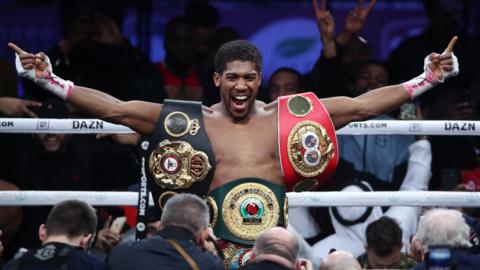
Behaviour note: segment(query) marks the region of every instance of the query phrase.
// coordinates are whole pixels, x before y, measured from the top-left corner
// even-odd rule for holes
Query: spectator
[[[5,246],[4,253],[4,258],[9,258],[13,255],[15,251],[12,247],[12,243],[17,232],[22,222],[22,211],[21,207],[17,206],[0,206],[0,225],[1,231],[0,238]],[[18,187],[6,181],[0,180],[0,191],[17,191]]]
[[[192,40],[193,28],[194,27],[187,17],[182,16],[178,16],[171,19],[167,24],[165,28],[164,46],[165,52],[165,57],[164,61],[157,63],[156,66],[158,70],[163,77],[165,84],[166,97],[170,99],[177,99],[201,101],[203,98],[203,87],[201,86],[198,72],[194,67],[194,48],[197,40]]]
[[[274,101],[280,96],[290,95],[302,92],[304,88],[302,84],[302,75],[297,70],[290,68],[286,67],[282,67],[273,72],[268,83],[269,97],[270,101]]]
[[[280,227],[276,227],[263,231],[256,240],[254,245],[249,264],[241,269],[249,270],[262,269],[312,269],[311,263],[307,260],[301,259],[298,258],[299,246],[297,239],[288,231],[285,229]]]
[[[361,255],[365,250],[367,244],[365,231],[367,225],[385,215],[393,218],[398,221],[403,233],[402,241],[405,245],[409,243],[409,236],[415,232],[421,209],[420,207],[414,207],[392,206],[383,214],[381,207],[344,207],[330,208],[329,212],[335,232],[335,234],[331,235],[320,241],[313,246],[313,253],[317,262],[326,257],[331,249],[342,250],[350,252],[355,256]],[[430,171],[431,157],[430,143],[426,140],[419,140],[409,147],[410,154],[407,173],[400,188],[400,191],[426,190],[431,175]],[[345,192],[352,191],[372,191],[371,186],[365,182],[354,181],[341,190]]]
[[[126,186],[134,179],[136,179],[137,172],[132,161],[116,155],[116,151],[104,151],[108,142],[96,141],[93,136],[65,134],[41,133],[31,135],[16,135],[12,141],[0,141],[7,151],[3,152],[9,158],[0,163],[2,178],[16,185],[22,190],[103,190]],[[35,207],[23,207],[24,215],[29,217],[22,222],[16,245],[29,249],[39,245],[36,235],[40,224],[44,223],[52,207]],[[41,107],[32,108],[33,112],[41,118],[69,118],[70,114],[65,102],[55,99],[48,99],[43,102]]]
[[[95,210],[89,205],[81,201],[73,200],[66,200],[56,205],[49,214],[45,224],[42,224],[39,229],[39,237],[42,241],[42,246],[29,251],[25,253],[20,257],[8,262],[3,269],[7,270],[12,269],[80,269],[105,269],[105,263],[93,257],[86,252],[96,230],[97,220]]]
[[[414,136],[407,135],[338,135],[339,147],[339,168],[336,172],[335,178],[338,183],[346,180],[355,179],[359,179],[367,181],[372,185],[375,190],[398,190],[405,176],[408,159],[409,155],[408,148],[414,141]],[[383,86],[387,86],[389,82],[388,72],[382,63],[375,61],[369,61],[360,67],[360,69],[352,86],[351,91],[355,96]],[[374,120],[393,120],[391,116],[384,114],[371,119]]]
[[[471,253],[467,248],[471,246],[469,239],[470,233],[470,228],[466,223],[460,211],[455,210],[438,208],[430,210],[421,216],[418,225],[418,229],[413,241],[417,242],[420,245],[411,245],[418,248],[422,258],[427,258],[413,269],[427,269],[430,262],[428,258],[430,250],[434,246],[450,246],[450,267],[455,265],[456,269],[461,270],[480,269],[480,257]],[[411,252],[416,253],[413,249]]]
[[[192,0],[186,5],[184,9],[185,15],[193,26],[193,36],[196,41],[194,49],[194,59],[197,65],[201,65],[205,61],[208,54],[211,49],[211,40],[216,30],[217,25],[220,18],[219,12],[216,8],[206,1]]]
[[[402,230],[394,219],[387,216],[382,216],[381,218],[369,224],[366,230],[366,241],[367,239],[366,253],[359,256],[358,260],[364,269],[409,269],[415,266],[416,262],[403,253],[401,251],[403,245],[402,240]]]
[[[165,96],[162,78],[155,69],[154,65],[123,37],[118,26],[121,21],[123,6],[122,1],[107,0],[99,1],[61,0],[60,7],[61,26],[63,31],[63,38],[52,48],[48,52],[50,60],[58,75],[64,76],[73,82],[100,89],[119,99],[126,100],[136,99],[157,102],[162,102]],[[51,97],[38,89],[35,85],[27,81],[23,80],[26,97],[41,101]]]
[[[476,136],[432,136],[430,140],[432,144],[432,151],[433,155],[432,168],[433,177],[429,189],[434,190],[442,190],[451,191],[459,182],[466,183],[470,182],[474,191],[477,187],[476,182],[480,183],[480,177],[474,174],[479,167],[478,160],[478,150],[479,141]],[[455,89],[454,94],[446,92],[442,93],[437,96],[434,104],[430,108],[429,113],[430,119],[461,120],[473,121],[478,120],[478,106],[480,103],[480,92],[473,91],[469,89]],[[463,174],[467,174],[470,172],[474,172],[468,176]],[[451,156],[457,156],[453,160]]]
[[[464,16],[467,10],[465,6],[466,1],[450,0],[424,0],[425,14],[428,21],[427,27],[421,34],[407,38],[400,43],[398,47],[391,52],[387,61],[387,65],[391,78],[391,83],[398,83],[412,75],[416,67],[422,64],[421,57],[414,61],[407,61],[408,58],[423,55],[428,51],[441,48],[445,40],[449,40],[452,36],[457,35],[461,41],[456,48],[455,54],[462,62],[462,70],[461,75],[438,88],[435,92],[431,92],[421,97],[422,107],[431,107],[436,101],[438,96],[444,92],[450,95],[454,100],[454,89],[478,88],[480,75],[477,65],[480,59],[476,52],[480,45],[480,38],[467,33]],[[431,117],[427,114],[427,118]]]
[[[349,89],[359,68],[362,64],[371,58],[370,48],[368,44],[360,35],[367,20],[367,18],[376,1],[372,1],[365,7],[363,1],[358,1],[357,6],[349,12],[345,20],[343,29],[341,33],[335,37],[335,21],[331,13],[327,9],[327,0],[322,0],[321,8],[318,7],[317,0],[313,0],[313,4],[318,28],[320,33],[323,50],[320,57],[315,64],[309,76],[310,86],[319,97],[346,96],[354,96]]]
[[[195,195],[186,193],[182,193],[174,196],[168,200],[163,209],[161,220],[161,229],[158,233],[151,237],[138,242],[129,242],[120,244],[113,249],[110,254],[108,260],[109,269],[118,270],[127,269],[131,270],[140,269],[152,269],[159,266],[163,269],[223,269],[223,262],[215,253],[213,243],[208,240],[210,229],[208,228],[209,218],[209,211],[205,202]]]
[[[345,251],[334,251],[327,256],[321,264],[320,266],[320,270],[361,270],[361,266],[352,254]]]

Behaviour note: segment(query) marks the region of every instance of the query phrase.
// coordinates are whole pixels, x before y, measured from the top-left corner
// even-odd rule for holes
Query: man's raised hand
[[[459,72],[459,66],[457,57],[453,53],[453,49],[459,37],[454,36],[449,43],[447,47],[442,54],[434,53],[430,54],[425,60],[425,64],[434,74],[438,80],[442,82],[446,79],[456,76]]]
[[[14,50],[16,54],[16,68],[19,75],[33,81],[39,86],[65,100],[69,97],[74,86],[72,82],[64,80],[53,74],[52,68],[48,57],[43,53],[34,54],[26,52],[13,43],[9,43],[8,46]]]
[[[376,0],[372,0],[367,6],[364,6],[364,1],[362,0],[358,0],[357,2],[357,6],[347,14],[345,21],[344,27],[344,31],[354,34],[359,34],[363,28],[367,18],[372,9],[376,2]]]
[[[8,46],[14,50],[16,54],[16,68],[19,75],[28,79],[33,80],[42,77],[43,73],[47,70],[51,73],[51,66],[48,57],[42,52],[35,54],[30,53],[26,52],[19,47],[13,43],[8,43]]]
[[[402,85],[411,99],[415,99],[422,94],[450,77],[456,76],[459,72],[459,66],[457,58],[453,53],[453,49],[459,37],[455,36],[451,40],[444,52],[441,54],[433,53],[424,58],[424,72],[418,76],[402,84]]]

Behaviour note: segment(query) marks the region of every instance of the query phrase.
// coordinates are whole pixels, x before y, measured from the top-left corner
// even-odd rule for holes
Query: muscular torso
[[[207,133],[213,147],[216,159],[216,168],[213,180],[210,186],[210,191],[232,180],[244,177],[257,177],[272,181],[277,184],[283,184],[282,174],[279,160],[277,130],[277,112],[276,107],[265,110],[265,105],[258,105],[256,112],[249,116],[247,121],[235,122],[229,117],[217,111],[204,112],[204,117]]]

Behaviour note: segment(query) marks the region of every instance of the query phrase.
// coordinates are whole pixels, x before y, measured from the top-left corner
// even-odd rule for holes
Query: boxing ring
[[[480,192],[415,191],[401,191],[385,192],[380,192],[293,192],[287,193],[290,207],[356,206],[428,206],[463,207],[480,207]],[[342,135],[377,134],[390,135],[438,135],[461,136],[480,136],[480,121],[427,121],[373,120],[362,122],[353,122],[335,133]],[[113,206],[117,205],[136,206],[138,202],[138,192],[65,191],[0,191],[0,206],[37,206],[52,205],[67,199],[79,199],[95,206]],[[113,124],[97,119],[35,119],[13,118],[0,118],[0,133],[35,133],[104,134],[119,134],[134,133],[127,127]],[[150,205],[153,205],[153,200],[150,195]]]

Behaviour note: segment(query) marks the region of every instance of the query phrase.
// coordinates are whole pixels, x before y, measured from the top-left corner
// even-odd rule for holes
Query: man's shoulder
[[[187,262],[182,259],[180,254],[172,247],[160,236],[153,236],[153,237],[137,242],[123,243],[114,248],[109,255],[108,260],[108,266],[113,269],[144,269],[140,267],[152,265],[152,269],[167,260],[174,262],[167,265],[163,265],[163,269],[171,269],[172,266],[176,264],[177,268],[181,269],[187,266]],[[177,240],[178,244],[185,250],[200,267],[202,269],[223,269],[223,262],[217,257],[210,253],[204,252],[192,241]],[[135,261],[141,257],[142,259],[142,264],[135,265]]]
[[[155,236],[154,237],[142,240],[143,241],[130,241],[121,243],[112,249],[107,258],[107,263],[109,268],[114,269],[136,269],[134,262],[140,257],[142,258],[142,265],[148,264],[151,260],[151,256],[164,251],[162,246],[155,246],[156,243],[158,245],[158,240],[153,238],[159,238]]]
[[[408,255],[403,253],[401,255],[400,261],[398,267],[398,268],[403,269],[410,269],[416,266],[417,264],[417,262],[412,258]]]
[[[60,269],[64,265],[68,265],[68,269],[79,270],[97,270],[106,269],[106,263],[96,258],[77,247],[72,246],[60,243],[50,243],[37,248],[33,249],[24,254],[20,257],[10,261],[1,269],[23,269],[23,267],[31,269],[38,267],[40,269]]]
[[[70,255],[68,265],[69,263],[69,269],[78,270],[82,269],[93,270],[107,269],[105,261],[101,260],[100,259],[93,256],[82,250],[76,249],[74,249]]]

